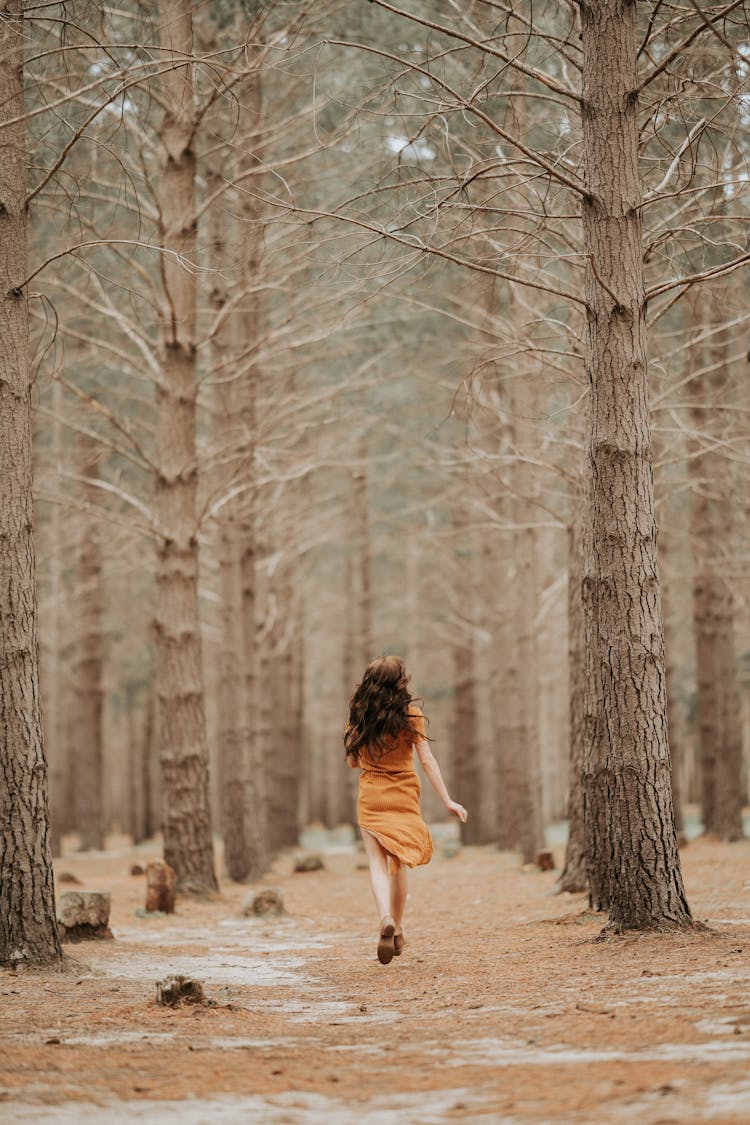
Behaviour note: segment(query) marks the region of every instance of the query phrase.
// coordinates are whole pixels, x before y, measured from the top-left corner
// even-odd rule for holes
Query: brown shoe
[[[379,933],[379,938],[377,948],[377,956],[381,964],[388,964],[393,958],[395,954],[395,945],[394,941],[395,925],[392,916],[387,915],[382,918]]]
[[[394,934],[394,956],[400,956],[406,942],[405,936],[402,929],[400,932]]]

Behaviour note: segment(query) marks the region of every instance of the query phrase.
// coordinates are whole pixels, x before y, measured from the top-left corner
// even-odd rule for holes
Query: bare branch
[[[750,252],[746,252],[732,261],[712,267],[701,272],[673,279],[646,291],[645,297],[647,301],[673,289],[683,286],[688,287],[699,282],[726,275],[733,272],[737,269],[750,262]]]
[[[735,9],[745,3],[745,0],[733,0],[708,20],[706,19],[679,43],[665,57],[643,80],[633,92],[633,96],[638,96],[650,83],[662,73],[706,30],[710,30],[712,25],[723,19]]]
[[[542,72],[519,61],[517,57],[508,55],[489,44],[489,42],[476,40],[442,24],[422,18],[412,13],[406,12],[382,0],[370,0],[376,5],[411,22],[416,23],[462,42],[496,58],[555,92],[580,103],[583,99],[577,92],[557,83]]]
[[[425,244],[418,240],[411,240],[367,222],[337,213],[296,207],[290,207],[286,204],[277,204],[292,214],[308,215],[317,218],[326,218],[352,225],[417,252],[432,255],[479,273],[520,284],[526,287],[552,294],[587,308],[585,299],[569,292],[520,277],[516,274],[508,273],[469,260],[450,253],[441,248]]]
[[[399,57],[391,53],[359,42],[329,39],[327,44],[358,49],[391,60],[408,69],[421,74],[444,89],[456,99],[457,103],[483,121],[491,130],[525,155],[536,165],[543,169],[555,180],[574,191],[582,198],[592,199],[592,192],[579,180],[562,172],[517,138],[505,130],[487,114],[465,98],[449,84],[424,67]]]

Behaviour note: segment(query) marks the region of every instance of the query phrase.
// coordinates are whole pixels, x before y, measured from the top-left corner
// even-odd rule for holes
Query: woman
[[[433,854],[433,842],[420,811],[420,782],[414,767],[413,754],[414,748],[428,779],[448,810],[466,823],[467,809],[450,798],[439,767],[428,745],[423,714],[408,691],[408,676],[399,657],[389,656],[374,660],[366,669],[362,680],[351,698],[349,721],[343,734],[348,765],[360,769],[358,807],[358,821],[368,855],[373,893],[380,920],[377,953],[380,962],[387,965],[404,947],[403,916],[407,892],[406,868],[426,864]]]

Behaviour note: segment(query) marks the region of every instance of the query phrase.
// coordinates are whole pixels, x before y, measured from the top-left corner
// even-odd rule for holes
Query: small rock
[[[134,863],[130,869],[130,876],[140,876],[144,874],[145,870],[142,865],[138,863]]]
[[[555,865],[553,852],[550,850],[542,850],[537,853],[536,863],[541,871],[550,871],[555,869]]]
[[[316,854],[299,855],[295,860],[294,867],[294,873],[302,873],[318,871],[324,869],[324,864],[320,855]]]
[[[282,892],[276,888],[265,888],[257,892],[250,892],[243,903],[242,912],[244,916],[257,915],[255,916],[280,915],[285,912]]]
[[[61,884],[82,885],[81,880],[74,874],[68,871],[59,873],[56,877],[57,882]]]
[[[202,985],[199,981],[188,978],[182,975],[175,975],[156,982],[157,1002],[163,1006],[176,1007],[183,1003],[196,1004],[206,1004],[207,1002]]]
[[[110,892],[68,891],[61,894],[58,905],[58,925],[61,941],[72,941],[112,939],[113,935],[109,927],[109,919],[111,900]]]
[[[146,870],[147,887],[145,909],[149,914],[158,911],[166,913],[173,913],[175,909],[176,879],[176,872],[161,859],[148,862]]]

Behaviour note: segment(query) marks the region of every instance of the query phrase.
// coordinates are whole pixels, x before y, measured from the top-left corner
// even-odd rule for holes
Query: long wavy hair
[[[349,719],[344,735],[345,755],[356,757],[364,747],[372,758],[378,759],[396,747],[400,737],[405,730],[410,731],[415,741],[422,736],[414,724],[414,717],[410,713],[410,707],[415,701],[408,689],[409,678],[402,660],[395,656],[382,656],[368,665],[361,681],[351,697]]]

